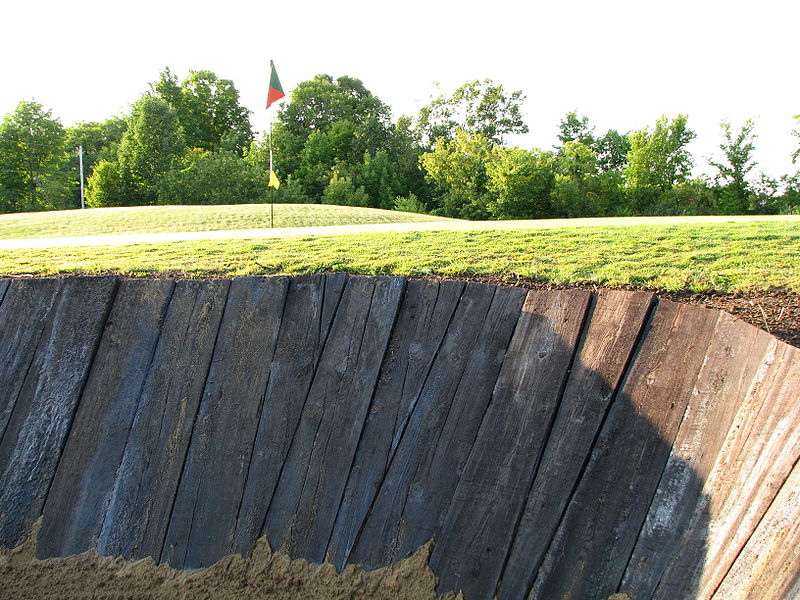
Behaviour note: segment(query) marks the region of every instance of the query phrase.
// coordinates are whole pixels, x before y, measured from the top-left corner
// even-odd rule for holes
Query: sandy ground
[[[386,600],[431,600],[436,598],[436,579],[427,564],[432,545],[423,546],[415,554],[393,566],[367,573],[352,565],[339,575],[331,564],[315,565],[271,552],[265,539],[259,540],[251,558],[229,557],[206,569],[179,571],[147,559],[132,562],[119,558],[100,557],[94,551],[62,559],[35,560],[34,556],[36,527],[32,539],[12,550],[0,548],[0,599],[19,600],[252,600]],[[461,596],[447,594],[444,599],[463,600]]]
[[[592,218],[501,221],[451,221],[412,223],[403,223],[261,229],[248,229],[192,232],[178,232],[70,237],[12,239],[0,241],[0,250],[77,246],[121,245],[191,240],[222,239],[259,239],[301,236],[324,236],[366,233],[424,231],[464,231],[559,228],[574,227],[665,225],[681,223],[703,224],[733,222],[774,221],[800,223],[800,215],[790,216],[704,216]]]

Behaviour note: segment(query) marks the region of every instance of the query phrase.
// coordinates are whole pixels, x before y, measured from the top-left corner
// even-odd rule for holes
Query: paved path
[[[663,225],[686,223],[704,224],[730,222],[775,221],[800,223],[800,215],[790,216],[702,216],[589,218],[498,221],[444,221],[413,223],[403,223],[257,229],[153,233],[67,237],[14,239],[0,240],[0,250],[78,246],[124,245],[192,240],[233,239],[256,239],[334,235],[387,232],[428,231],[468,231],[612,226]]]

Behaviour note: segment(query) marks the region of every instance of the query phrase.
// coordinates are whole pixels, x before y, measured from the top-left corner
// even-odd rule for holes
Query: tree
[[[693,165],[692,157],[687,148],[688,143],[697,136],[687,125],[688,116],[679,115],[670,122],[665,115],[658,119],[653,130],[646,128],[629,135],[631,149],[628,153],[628,166],[624,169],[625,183],[631,210],[636,213],[648,212],[656,202],[659,196],[677,184],[687,181]]]
[[[158,195],[157,185],[161,177],[172,169],[180,167],[187,150],[177,116],[168,103],[157,97],[146,94],[133,105],[127,129],[120,142],[115,161],[100,161],[89,181],[88,199],[91,206],[128,206],[156,204]]]
[[[800,138],[800,114],[793,117],[797,122],[798,128],[793,130],[792,129],[792,134],[796,137]],[[791,155],[793,164],[800,158],[800,146]]]
[[[5,116],[0,127],[0,193],[0,212],[13,212],[62,208],[68,208],[71,183],[61,168],[67,158],[65,144],[65,132],[59,120],[53,117],[51,111],[45,110],[41,104],[33,101],[21,101],[15,111]]]
[[[558,137],[562,144],[569,142],[579,142],[589,147],[593,146],[595,141],[594,132],[594,127],[590,127],[588,117],[579,117],[576,111],[572,110],[559,122],[559,133]]]
[[[592,145],[597,157],[597,164],[600,171],[605,173],[610,172],[621,172],[628,163],[628,154],[631,148],[629,136],[622,134],[613,129],[609,129],[602,137],[596,139]]]
[[[731,124],[725,120],[721,123],[724,139],[720,146],[727,162],[708,161],[718,170],[715,180],[718,187],[719,200],[718,205],[719,211],[724,214],[742,214],[750,211],[756,207],[751,206],[752,194],[746,176],[757,165],[752,156],[755,146],[754,122],[749,118],[742,125],[738,133],[734,134]]]
[[[488,181],[487,186],[492,198],[487,207],[492,217],[498,219],[546,218],[552,216],[551,195],[554,185],[554,155],[550,152],[495,146],[486,167]]]
[[[262,203],[268,200],[267,178],[265,173],[250,164],[231,150],[222,150],[214,153],[196,150],[191,153],[186,165],[182,168],[169,171],[163,174],[158,181],[158,204],[219,205],[250,203]]]
[[[421,155],[420,162],[428,178],[435,186],[438,192],[433,201],[439,206],[433,213],[456,218],[485,219],[490,215],[486,205],[492,200],[488,188],[487,164],[490,160],[492,149],[492,143],[481,135],[458,130],[453,140],[441,139],[434,149]]]
[[[114,117],[102,123],[95,122],[79,123],[74,126],[66,128],[66,140],[65,144],[70,156],[69,160],[64,169],[70,181],[79,182],[80,176],[79,167],[78,148],[82,147],[84,168],[84,181],[88,180],[93,174],[95,166],[101,161],[107,162],[116,160],[116,155],[119,144],[127,126],[125,119],[121,117]],[[73,190],[71,204],[75,207],[80,206],[80,186],[76,185]]]
[[[250,112],[240,105],[238,91],[231,80],[220,78],[210,70],[190,71],[189,76],[179,84],[177,77],[167,68],[161,73],[159,81],[151,85],[152,91],[172,107],[184,132],[185,140],[189,148],[200,148],[213,151],[220,149],[233,150],[240,154],[254,140],[249,118]]]
[[[463,84],[451,95],[440,95],[420,110],[416,125],[416,132],[421,143],[430,150],[439,138],[449,141],[454,139],[458,130],[481,136],[491,143],[503,145],[506,135],[528,133],[528,128],[523,119],[521,107],[526,98],[520,89],[507,95],[501,83],[496,85],[489,78],[482,81],[473,81]]]

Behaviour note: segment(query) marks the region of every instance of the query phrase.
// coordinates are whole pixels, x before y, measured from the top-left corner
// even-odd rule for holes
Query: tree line
[[[0,213],[77,208],[81,203],[76,148],[82,148],[87,181],[87,204],[92,207],[155,205],[159,204],[320,203],[393,209],[472,219],[496,219],[637,215],[786,213],[800,210],[800,171],[775,179],[755,174],[755,123],[750,119],[739,126],[721,122],[721,160],[711,162],[715,175],[692,178],[693,158],[687,146],[696,136],[685,115],[658,118],[653,125],[634,132],[596,131],[587,117],[572,110],[559,123],[559,144],[550,149],[524,149],[508,144],[511,136],[528,132],[521,110],[525,97],[520,90],[509,92],[491,80],[467,82],[454,92],[437,95],[415,115],[392,118],[390,107],[369,91],[359,79],[321,74],[299,84],[278,110],[270,135],[256,137],[233,82],[206,70],[192,71],[182,81],[167,68],[124,116],[66,127],[37,101],[23,101],[0,124]],[[281,185],[276,191],[268,188],[270,150]],[[800,158],[800,145],[791,158]],[[800,127],[792,132],[800,138]]]

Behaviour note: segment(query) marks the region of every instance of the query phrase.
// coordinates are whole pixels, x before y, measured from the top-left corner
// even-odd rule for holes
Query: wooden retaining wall
[[[151,557],[179,568],[204,567],[231,553],[248,554],[262,535],[275,550],[316,562],[353,563],[372,569],[396,562],[430,540],[436,541],[430,559],[441,593],[463,589],[466,599],[604,599],[618,591],[632,599],[789,598],[800,593],[800,351],[724,313],[658,300],[646,292],[532,291],[470,283],[331,275],[202,281],[122,280],[114,278],[24,279],[0,280],[0,545],[20,544],[43,514],[37,548],[39,557],[69,556],[89,549],[133,559]]]

